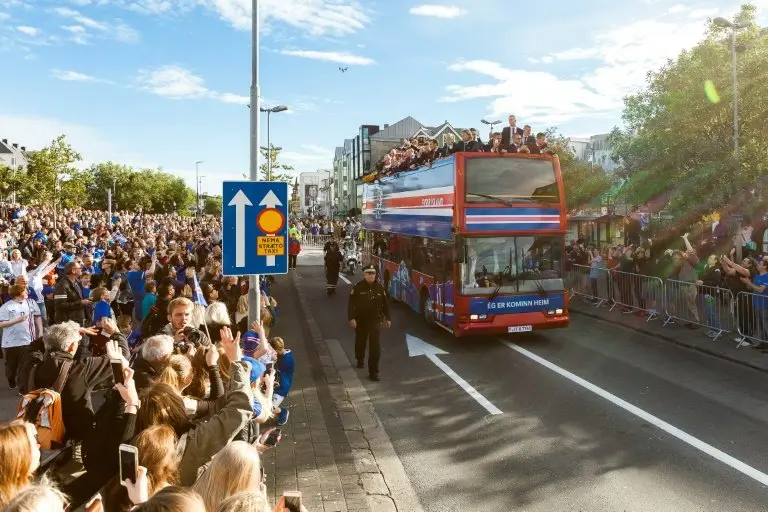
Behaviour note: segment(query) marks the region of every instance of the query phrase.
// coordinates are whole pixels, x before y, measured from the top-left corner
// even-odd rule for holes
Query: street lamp
[[[201,199],[204,199],[204,195],[202,187],[202,180],[207,176],[201,175],[200,175],[198,179],[198,184],[199,196],[197,206],[199,212],[201,209]]]
[[[196,163],[195,161],[196,173],[196,206],[199,210],[200,196],[200,188],[199,165],[205,162],[201,161],[197,161]],[[198,214],[197,210],[196,212],[196,216]]]
[[[501,124],[501,120],[492,121],[488,121],[484,119],[481,119],[481,123],[485,124],[490,126],[491,136],[489,139],[492,137],[494,125]]]
[[[280,105],[270,108],[266,108],[260,107],[259,110],[263,113],[267,113],[267,147],[271,148],[270,143],[270,117],[272,113],[276,113],[283,112],[288,110],[288,106],[284,105]],[[272,175],[272,160],[271,149],[267,153],[268,157],[267,181],[271,181]]]
[[[746,23],[732,22],[722,17],[718,17],[713,20],[714,25],[721,28],[730,29],[731,41],[732,102],[733,107],[733,138],[734,160],[737,174],[740,170],[739,126],[738,76],[737,78],[737,54],[746,50],[746,46],[737,44],[736,38],[738,30],[749,27]],[[736,243],[737,261],[741,261],[742,255],[742,249],[741,244]],[[740,236],[742,225],[741,217],[739,215],[738,222],[738,231],[737,236]],[[734,196],[737,189],[738,177],[731,182],[734,188]]]

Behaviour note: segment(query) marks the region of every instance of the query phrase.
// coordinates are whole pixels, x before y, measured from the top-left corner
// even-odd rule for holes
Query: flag
[[[113,234],[112,239],[116,242],[122,246],[123,245],[127,243],[128,239],[122,234],[118,231]]]
[[[208,304],[204,297],[202,290],[197,277],[196,272],[193,276],[193,294],[192,299],[195,304],[199,304],[204,307],[208,307]]]

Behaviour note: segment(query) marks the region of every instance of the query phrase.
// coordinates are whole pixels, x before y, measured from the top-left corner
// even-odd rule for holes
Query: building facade
[[[337,147],[334,154],[333,171],[335,216],[346,216],[350,210],[362,208],[362,189],[361,178],[370,173],[378,162],[392,149],[401,145],[404,139],[421,136],[437,139],[440,145],[444,145],[446,135],[453,134],[456,140],[460,139],[458,131],[447,121],[435,127],[427,126],[409,116],[391,125],[385,123],[383,126],[368,124],[360,126],[354,138],[345,140],[343,146]]]
[[[7,139],[2,139],[0,142],[0,164],[17,171],[26,171],[31,152],[28,152],[25,146],[21,146],[17,143],[12,143]]]

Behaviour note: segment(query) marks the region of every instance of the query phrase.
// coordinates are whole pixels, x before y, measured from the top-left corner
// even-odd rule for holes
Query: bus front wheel
[[[429,294],[426,288],[422,288],[420,295],[420,307],[421,315],[424,320],[426,324],[431,325],[434,321],[434,313],[432,310],[432,302],[430,299]]]

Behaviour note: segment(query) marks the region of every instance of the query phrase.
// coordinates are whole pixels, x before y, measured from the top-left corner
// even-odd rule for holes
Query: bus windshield
[[[465,163],[465,171],[466,181],[465,194],[467,203],[487,203],[491,202],[512,203],[559,203],[559,196],[553,162],[548,160],[529,158],[466,158]]]
[[[467,295],[507,294],[520,293],[539,293],[564,290],[563,276],[563,236],[542,236],[496,237],[467,237],[462,239],[464,261],[460,265],[462,288],[462,294]]]

